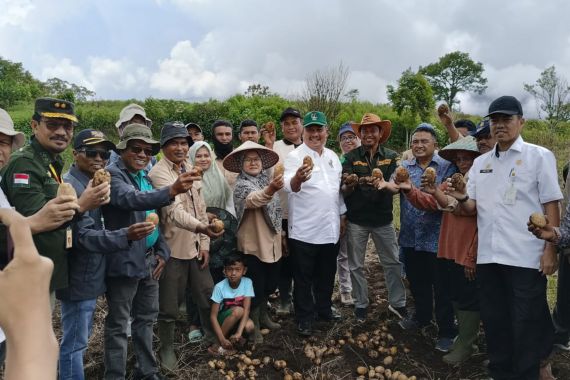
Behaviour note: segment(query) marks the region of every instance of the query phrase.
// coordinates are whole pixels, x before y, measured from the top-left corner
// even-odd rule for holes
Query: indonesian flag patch
[[[16,185],[29,185],[30,175],[25,173],[15,173],[13,179],[13,184]]]

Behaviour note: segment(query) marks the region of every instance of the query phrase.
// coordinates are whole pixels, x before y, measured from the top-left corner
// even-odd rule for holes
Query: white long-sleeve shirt
[[[342,170],[342,166],[338,157],[332,150],[324,148],[322,155],[311,149],[307,145],[303,144],[296,149],[289,153],[285,159],[284,188],[288,194],[289,210],[289,238],[313,244],[333,244],[339,242],[340,232],[340,216],[346,212],[346,208],[340,189]],[[301,167],[305,156],[311,156],[314,166],[311,177],[308,181],[302,183],[300,191],[295,193],[291,189],[291,181],[299,167]]]

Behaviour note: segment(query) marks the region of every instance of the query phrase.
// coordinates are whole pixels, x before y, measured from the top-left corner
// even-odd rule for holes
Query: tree
[[[8,108],[21,101],[30,101],[38,96],[42,93],[42,84],[37,80],[27,71],[23,67],[21,63],[17,63],[6,60],[0,57],[0,107],[4,108]]]
[[[541,117],[541,111],[546,113],[546,121],[553,134],[559,124],[570,119],[570,105],[568,101],[570,94],[570,87],[566,79],[556,73],[555,65],[545,69],[540,75],[535,84],[524,84],[524,89],[534,97],[536,102],[539,118]]]
[[[341,63],[338,66],[323,70],[318,70],[308,75],[306,79],[304,91],[301,97],[301,101],[305,109],[310,111],[314,110],[324,112],[330,125],[336,120],[339,113],[341,104],[341,98],[345,92],[347,80],[349,75],[349,69]]]
[[[51,96],[56,98],[63,99],[73,102],[83,102],[87,101],[87,99],[95,96],[95,92],[92,91],[85,87],[74,84],[58,78],[49,78],[44,84],[45,89],[48,96]]]
[[[455,104],[460,104],[456,97],[460,92],[473,92],[480,94],[484,92],[486,88],[487,79],[483,77],[484,68],[482,63],[473,61],[467,53],[456,51],[440,57],[439,61],[428,65],[429,66],[419,68],[419,72],[425,76],[430,84],[437,100],[444,100],[452,109]]]
[[[406,130],[406,141],[409,141],[409,131],[415,127],[419,121],[428,121],[435,104],[432,88],[424,76],[419,73],[415,73],[409,68],[402,73],[399,80],[397,89],[390,85],[387,86],[387,96],[397,114],[402,117],[403,124]]]
[[[245,91],[244,95],[247,96],[251,97],[258,96],[264,97],[272,95],[270,91],[269,90],[269,86],[264,86],[260,84],[253,84],[248,86],[247,90]]]

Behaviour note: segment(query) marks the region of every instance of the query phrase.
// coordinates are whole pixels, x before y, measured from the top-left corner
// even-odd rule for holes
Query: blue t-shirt
[[[252,281],[247,277],[242,277],[239,285],[236,289],[232,288],[227,278],[221,281],[215,285],[211,298],[212,301],[220,305],[220,311],[238,306],[242,308],[245,297],[254,297],[254,293]]]

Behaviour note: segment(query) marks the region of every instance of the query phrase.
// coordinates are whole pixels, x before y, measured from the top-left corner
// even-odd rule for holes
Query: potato
[[[279,176],[284,174],[284,167],[283,163],[280,163],[280,162],[275,165],[273,174],[273,178],[275,178]]]
[[[274,133],[275,131],[275,124],[272,122],[268,122],[262,127],[264,127],[266,131],[270,133]]]
[[[303,160],[303,165],[307,165],[311,171],[314,167],[314,164],[312,158],[309,156],[305,156]]]
[[[428,185],[434,185],[436,180],[436,171],[434,168],[430,167],[429,167],[425,169],[423,176],[425,180]]]
[[[211,221],[210,225],[211,225],[214,232],[218,233],[224,230],[225,226],[223,221],[217,218],[215,218]]]
[[[266,335],[270,333],[270,330],[266,328],[262,329],[261,328],[260,332],[262,335]]]
[[[392,364],[393,362],[393,360],[392,356],[386,356],[383,361],[383,364],[387,366]]]
[[[368,374],[368,370],[367,368],[363,366],[358,366],[360,367],[357,367],[356,371],[358,375],[364,375]]]
[[[302,374],[298,372],[294,372],[292,376],[293,376],[293,380],[302,380],[303,378]]]
[[[465,180],[462,174],[460,173],[456,173],[452,175],[451,180],[451,184],[455,189],[455,190],[459,192],[463,192],[465,190],[466,184]]]
[[[354,186],[357,182],[358,184],[359,179],[357,175],[353,173],[354,174],[347,175],[344,180],[344,184],[349,187]]]
[[[409,173],[406,168],[400,166],[396,168],[395,173],[395,180],[397,183],[406,182],[409,178]]]
[[[199,176],[201,177],[203,176],[203,172],[202,168],[198,167],[199,166],[195,166],[192,168],[192,172],[193,172],[195,176]]]
[[[148,214],[146,218],[146,222],[150,222],[154,224],[155,226],[158,225],[159,221],[159,218],[157,214],[153,212],[152,212]]]
[[[372,177],[374,178],[383,179],[383,174],[381,170],[382,169],[376,168],[375,167],[372,171]]]
[[[437,108],[437,111],[438,115],[443,115],[449,112],[449,108],[447,104],[443,103]]]
[[[109,172],[104,169],[98,169],[94,174],[93,179],[92,186],[95,187],[103,183],[104,182],[110,183],[111,181],[111,176]]]
[[[57,196],[71,196],[75,198],[77,201],[77,194],[75,190],[72,185],[68,183],[62,182],[61,184],[60,182],[57,192]]]
[[[547,222],[545,215],[541,213],[536,212],[531,214],[529,219],[532,225],[536,227],[537,228],[543,228],[546,226]]]

